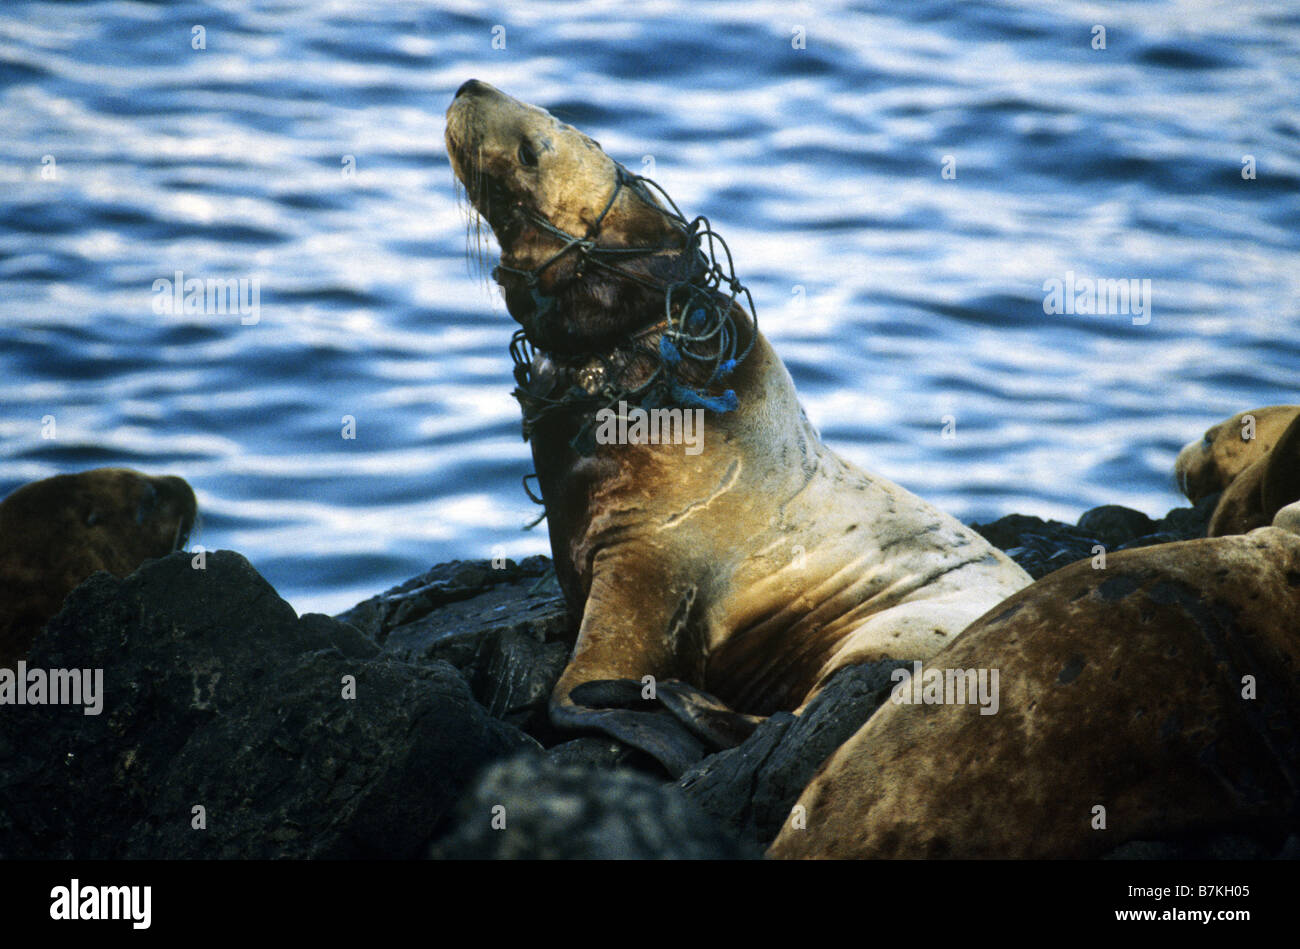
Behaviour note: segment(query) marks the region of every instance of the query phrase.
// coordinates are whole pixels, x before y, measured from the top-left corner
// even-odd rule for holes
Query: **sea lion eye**
[[[521,164],[528,167],[536,167],[538,163],[537,155],[527,140],[522,140],[518,149],[518,158]]]

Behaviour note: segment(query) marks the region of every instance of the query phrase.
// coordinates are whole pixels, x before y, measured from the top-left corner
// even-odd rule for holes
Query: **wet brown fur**
[[[102,570],[123,578],[148,558],[160,557],[186,544],[198,510],[192,489],[177,477],[152,477],[124,468],[101,468],[74,474],[61,475],[24,485],[0,502],[0,667],[9,666],[26,655],[37,634],[60,608],[66,595],[92,573]]]
[[[784,858],[1095,858],[1126,842],[1230,831],[1265,831],[1284,839],[1300,805],[1300,636],[1300,535],[1271,527],[1253,534],[1168,544],[1114,554],[1103,571],[1083,561],[1051,574],[1006,600],[970,626],[952,646],[925,662],[926,669],[999,669],[1000,709],[985,717],[974,704],[896,704],[889,700],[825,763],[799,798],[807,827],[785,826],[768,855]],[[1096,806],[1105,807],[1106,829],[1093,829]],[[1256,697],[1243,697],[1246,675],[1254,678]]]

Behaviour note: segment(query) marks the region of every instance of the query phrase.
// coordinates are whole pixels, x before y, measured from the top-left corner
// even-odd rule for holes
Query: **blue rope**
[[[616,163],[616,184],[604,209],[583,239],[569,234],[536,216],[536,224],[565,241],[564,246],[531,272],[503,266],[499,269],[523,276],[530,291],[536,316],[552,316],[557,299],[539,291],[540,274],[575,248],[582,259],[664,294],[665,328],[658,345],[659,367],[641,387],[614,390],[611,386],[591,395],[575,385],[558,397],[528,394],[533,349],[522,329],[511,341],[517,387],[515,394],[524,410],[523,435],[528,440],[539,418],[553,410],[583,406],[592,413],[570,444],[583,455],[594,451],[594,412],[601,407],[613,407],[620,399],[649,408],[699,408],[721,414],[737,410],[739,401],[733,388],[711,396],[707,388],[731,375],[750,353],[757,338],[756,310],[749,292],[737,278],[730,250],[703,215],[688,222],[670,196],[652,180],[631,174]],[[624,184],[630,184],[647,203],[654,203],[645,186],[653,187],[673,210],[660,212],[677,223],[685,238],[684,253],[694,250],[705,266],[702,275],[688,280],[665,284],[653,284],[603,258],[655,253],[664,247],[611,248],[598,245],[594,238]],[[754,323],[752,337],[743,352],[737,351],[737,331],[731,311],[743,295]],[[683,363],[711,371],[703,387],[688,386],[677,377]]]
[[[668,335],[666,334],[660,338],[660,356],[663,363],[668,366],[676,366],[680,364],[681,360],[681,355],[679,351]]]
[[[738,400],[734,391],[729,389],[724,391],[721,396],[710,396],[698,390],[675,383],[671,384],[670,392],[673,401],[684,408],[700,408],[721,414],[733,411],[738,408]]]

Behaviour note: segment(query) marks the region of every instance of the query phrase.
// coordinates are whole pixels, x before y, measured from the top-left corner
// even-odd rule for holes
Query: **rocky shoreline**
[[[103,715],[85,715],[76,707],[13,706],[0,717],[0,858],[496,858],[529,857],[742,858],[761,856],[818,766],[888,698],[895,660],[843,669],[801,716],[774,714],[740,746],[711,754],[673,783],[652,760],[612,739],[557,733],[547,721],[546,701],[568,658],[576,630],[544,556],[499,565],[483,561],[444,563],[333,618],[295,612],[241,555],[219,550],[197,571],[184,551],[148,563],[124,580],[97,573],[73,592],[28,656],[28,668],[103,668],[106,698]],[[1113,505],[1086,512],[1074,526],[1015,514],[975,528],[1037,577],[1094,554],[1204,536],[1214,497],[1156,519]],[[1124,841],[1113,856],[1297,856],[1300,841],[1234,832],[1161,841]]]

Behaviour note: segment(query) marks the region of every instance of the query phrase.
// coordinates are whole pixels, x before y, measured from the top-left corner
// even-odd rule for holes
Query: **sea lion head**
[[[559,356],[599,352],[664,317],[663,285],[701,273],[705,258],[688,240],[686,222],[663,206],[638,178],[608,156],[593,139],[535,106],[524,103],[473,78],[461,86],[447,111],[445,138],[451,165],[473,208],[489,224],[501,247],[501,266],[494,271],[510,312],[536,347]],[[589,258],[575,240],[625,252]]]
[[[1207,536],[1214,537],[1243,533],[1275,523],[1275,516],[1300,499],[1300,414],[1297,414],[1282,432],[1253,454],[1254,460],[1232,476],[1222,492],[1207,527]],[[1291,521],[1288,514],[1282,526]],[[1264,441],[1258,435],[1256,441]]]
[[[1291,423],[1300,415],[1300,405],[1275,405],[1240,413],[1209,428],[1202,439],[1189,443],[1180,451],[1175,464],[1175,476],[1180,490],[1193,503],[1226,488],[1243,472],[1270,452]],[[1244,437],[1253,427],[1253,437]]]
[[[0,534],[3,555],[21,555],[30,562],[43,561],[49,566],[74,560],[93,561],[96,568],[124,577],[146,558],[162,556],[184,546],[193,527],[197,511],[194,492],[183,479],[173,476],[149,476],[127,468],[100,468],[78,473],[56,476],[22,486],[0,504]]]
[[[152,477],[126,468],[104,468],[62,475],[23,485],[0,503],[0,665],[22,655],[43,624],[57,612],[67,594],[97,570],[124,577],[148,560],[184,547],[195,524],[197,505],[193,491],[181,477]]]

